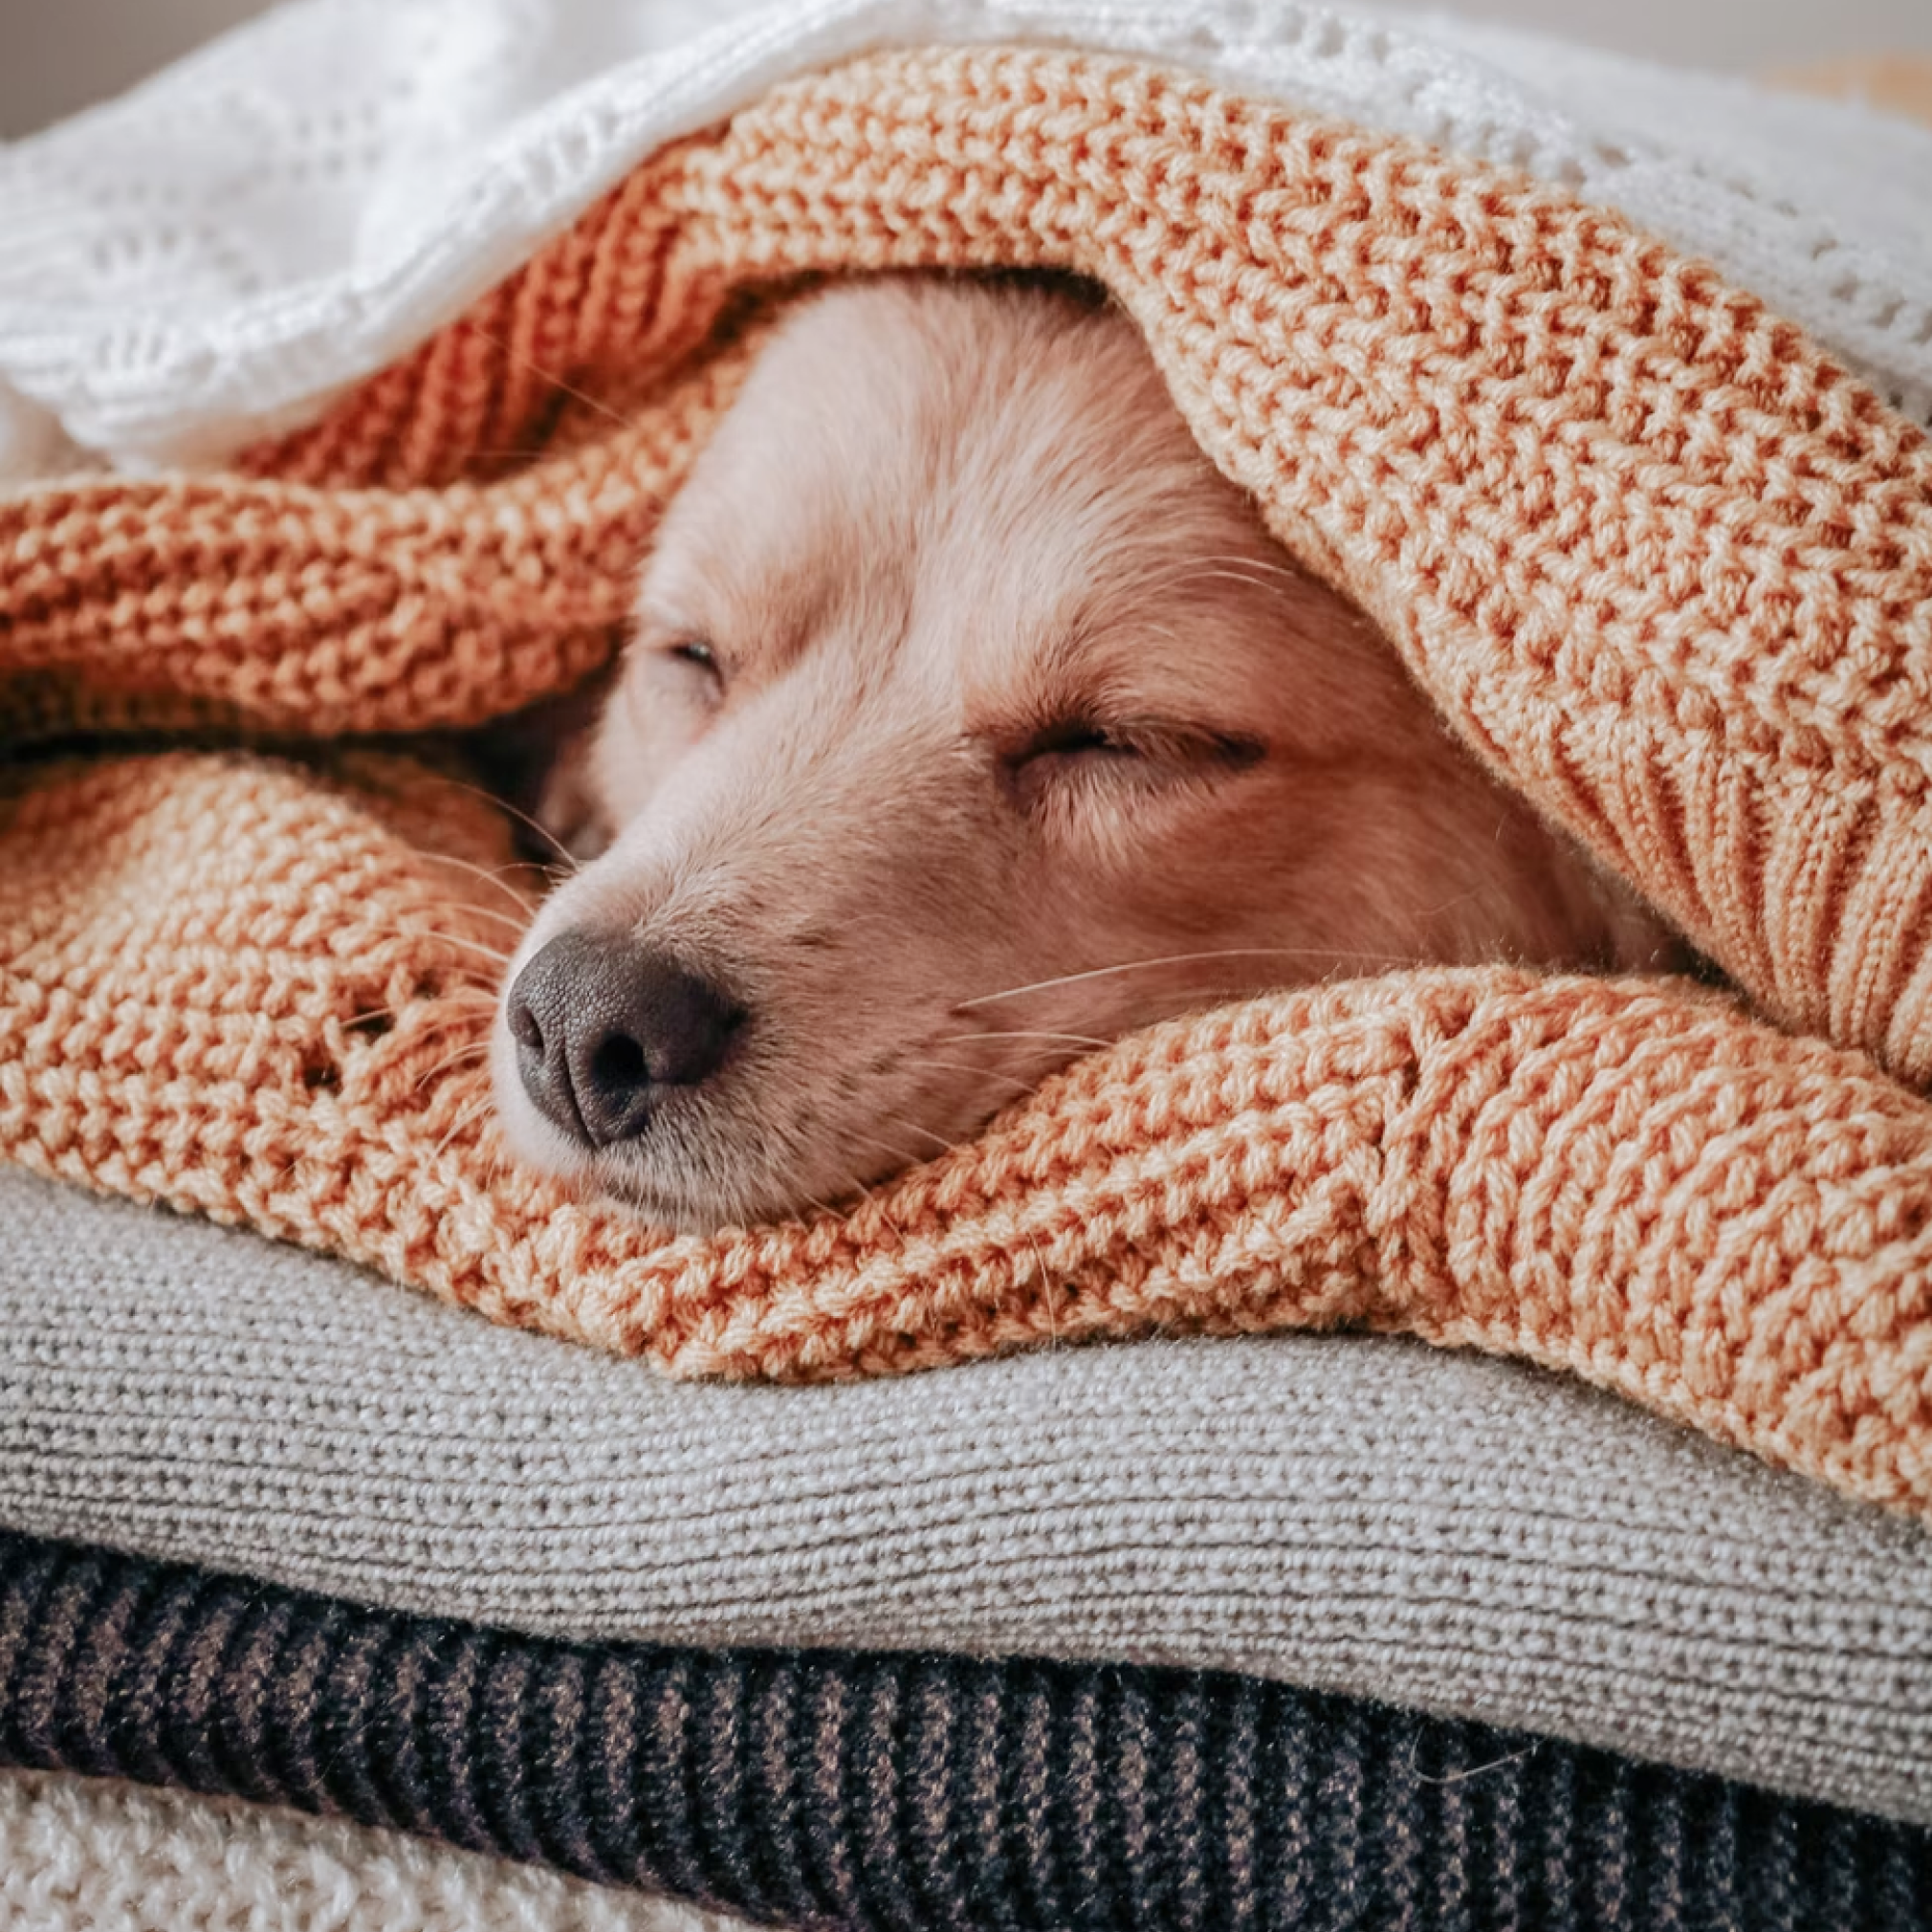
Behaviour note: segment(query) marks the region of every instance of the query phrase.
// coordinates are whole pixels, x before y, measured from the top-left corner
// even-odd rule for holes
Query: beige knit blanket
[[[882,57],[782,87],[721,129],[657,156],[461,321],[296,434],[218,479],[80,482],[0,503],[0,712],[10,728],[242,725],[318,740],[474,723],[572,681],[607,653],[653,519],[745,365],[738,293],[829,270],[1053,263],[1101,278],[1138,321],[1203,448],[1259,498],[1283,544],[1370,611],[1459,731],[1506,779],[1642,889],[1744,988],[1752,1008],[1679,983],[1433,970],[1287,994],[1158,1027],[1076,1065],[966,1145],[840,1217],[670,1242],[515,1169],[496,1144],[474,1046],[516,911],[486,874],[509,857],[503,822],[479,800],[394,758],[340,750],[320,766],[178,748],[11,768],[0,806],[0,1153],[35,1169],[338,1251],[492,1316],[650,1357],[677,1373],[818,1376],[906,1370],[1049,1339],[1357,1322],[1559,1365],[1859,1495],[1932,1511],[1932,465],[1921,435],[1748,296],[1555,187],[1256,105],[1140,67],[1043,53]]]

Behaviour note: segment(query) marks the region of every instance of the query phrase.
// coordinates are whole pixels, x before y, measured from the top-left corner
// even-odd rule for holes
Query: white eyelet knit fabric
[[[10,1932],[748,1932],[744,1922],[675,1901],[595,1886],[545,1869],[528,1867],[396,1833],[270,1808],[60,1773],[0,1769],[0,1924]]]
[[[1267,0],[296,0],[112,103],[0,151],[0,482],[100,460],[134,469],[216,460],[254,435],[290,427],[459,312],[644,156],[670,139],[714,121],[785,76],[875,48],[927,43],[1043,42],[1121,52],[1179,66],[1249,94],[1530,171],[1623,212],[1761,295],[1920,421],[1932,421],[1932,132],[1872,113],[1463,25],[1395,23],[1368,11]]]

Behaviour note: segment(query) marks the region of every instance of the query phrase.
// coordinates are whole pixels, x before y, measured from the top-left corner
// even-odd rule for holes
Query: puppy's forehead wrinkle
[[[1205,467],[1127,323],[1053,297],[1021,310],[1020,326],[987,327],[986,297],[935,307],[884,284],[811,305],[783,329],[746,387],[750,407],[735,411],[703,457],[666,531],[672,542],[696,522],[721,581],[755,585],[758,598],[793,607],[804,597],[863,601],[865,627],[882,629],[880,604],[898,605],[912,583],[952,585],[965,606],[977,592],[1007,589],[1013,559],[1038,559],[1037,576],[1058,585],[1095,571],[1111,578],[1134,563],[1133,528],[1164,497],[1184,496]],[[821,604],[822,623],[843,615]]]
[[[911,667],[932,696],[949,692],[962,735],[1030,711],[1093,708],[1109,680],[1135,672],[1095,656],[1095,644],[1147,658],[1152,615],[1187,623],[1169,591],[1188,560],[1205,550],[1246,554],[1263,546],[1242,499],[1213,477],[1129,323],[1055,295],[1014,303],[974,288],[937,304],[885,282],[812,303],[781,328],[666,520],[646,595],[676,610],[699,610],[736,672],[769,680],[811,659],[837,660],[854,704]]]
[[[864,636],[870,650],[889,654],[905,629],[911,598],[911,569],[906,542],[860,545],[853,538],[854,511],[838,504],[814,475],[771,474],[768,467],[759,487],[771,499],[749,517],[740,507],[749,486],[729,473],[697,473],[679,501],[685,514],[662,527],[640,603],[648,628],[702,635],[716,647],[733,674],[767,677],[785,670],[829,633]]]

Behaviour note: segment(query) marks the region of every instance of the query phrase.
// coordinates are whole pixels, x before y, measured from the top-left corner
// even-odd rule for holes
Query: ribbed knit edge
[[[1932,1833],[1554,1742],[1209,1672],[877,1655],[574,1646],[409,1616],[68,1545],[0,1535],[0,1760],[241,1796],[406,1830],[613,1883],[649,1886],[772,1920],[869,1927],[1529,1928],[1901,1928],[1932,1923]]]

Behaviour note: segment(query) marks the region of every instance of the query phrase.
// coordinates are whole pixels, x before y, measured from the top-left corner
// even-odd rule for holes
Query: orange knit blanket
[[[811,1376],[903,1370],[1058,1337],[1355,1322],[1560,1365],[1863,1497],[1932,1507],[1932,465],[1922,436],[1748,296],[1555,187],[1291,116],[1136,66],[1033,52],[881,57],[782,87],[724,127],[658,155],[462,321],[296,433],[215,479],[79,482],[0,502],[0,720],[9,730],[233,723],[318,739],[469,724],[569,683],[606,653],[655,516],[745,364],[740,292],[812,271],[1052,263],[1100,277],[1137,319],[1204,449],[1261,500],[1281,541],[1373,615],[1453,723],[1493,766],[1642,888],[1731,974],[1756,1009],[1679,984],[1437,970],[1289,994],[1159,1027],[1071,1068],[969,1145],[884,1189],[851,1215],[670,1243],[504,1163],[472,1057],[511,909],[480,876],[509,856],[494,812],[397,758],[338,748],[320,764],[175,748],[10,769],[0,800],[0,1153],[30,1167],[343,1253],[499,1319],[648,1355],[675,1372]]]

